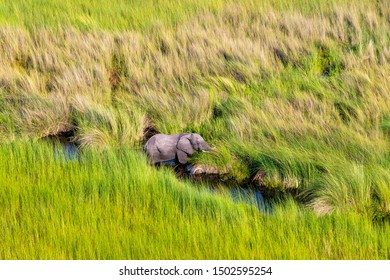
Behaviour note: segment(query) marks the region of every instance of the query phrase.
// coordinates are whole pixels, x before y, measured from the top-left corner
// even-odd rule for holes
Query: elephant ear
[[[181,164],[185,164],[187,163],[187,159],[188,157],[186,153],[180,150],[177,150],[177,156],[178,160]]]
[[[189,139],[189,136],[185,135],[187,136],[182,136],[179,140],[177,144],[177,148],[179,153],[179,150],[186,153],[186,154],[191,155],[194,153],[194,150],[191,143]]]

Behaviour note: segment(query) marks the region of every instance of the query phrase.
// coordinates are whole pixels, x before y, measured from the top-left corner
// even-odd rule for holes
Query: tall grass
[[[14,177],[2,175],[3,183],[17,194],[26,185],[26,190],[54,188],[52,184],[68,174],[75,174],[73,181],[64,183],[61,196],[73,202],[72,185],[95,196],[102,192],[101,187],[110,189],[140,184],[149,200],[152,194],[145,189],[158,193],[161,188],[169,188],[161,204],[140,204],[134,214],[140,221],[143,234],[152,232],[161,243],[162,257],[219,257],[218,252],[204,253],[193,237],[217,248],[223,240],[210,220],[220,218],[226,227],[222,232],[235,241],[224,251],[227,257],[266,258],[387,258],[386,241],[383,250],[378,247],[388,229],[386,223],[381,229],[370,221],[388,221],[390,214],[390,152],[389,129],[390,101],[389,96],[390,52],[389,1],[327,1],[285,0],[251,1],[236,3],[221,1],[182,1],[177,5],[171,1],[158,1],[113,1],[108,8],[99,1],[0,1],[0,142],[3,146],[3,157],[9,158],[5,167]],[[193,157],[193,162],[223,167],[239,183],[251,182],[268,195],[291,193],[303,208],[291,203],[271,217],[264,217],[245,206],[235,206],[229,201],[222,201],[204,193],[198,194],[187,184],[178,182],[168,171],[154,171],[146,166],[138,154],[124,151],[139,148],[151,131],[166,133],[198,132],[216,148],[216,153]],[[194,232],[185,221],[193,218],[198,231],[206,234],[208,229],[219,238],[213,246],[202,236],[192,235],[186,239],[191,249],[188,254],[168,249],[158,237],[163,222],[148,226],[141,223],[146,214],[151,219],[153,211],[167,211],[169,221],[179,220],[179,233]],[[22,139],[38,139],[70,130],[76,131],[74,139],[82,148],[85,164],[55,162],[47,147],[11,144]],[[292,237],[289,252],[276,251],[266,255],[253,242],[266,246],[265,240],[283,234]],[[348,246],[343,254],[337,247],[355,225],[357,240],[373,250],[359,252]],[[149,256],[143,249],[147,241],[140,232],[122,229],[123,236],[130,234],[135,240],[133,257]],[[74,254],[64,253],[63,257],[111,257],[94,251],[92,241],[85,241],[92,251],[81,253],[81,245],[73,244]],[[176,203],[185,199],[186,210],[194,215],[179,219],[178,212],[170,212],[165,208]],[[217,213],[204,224],[200,212],[209,213],[203,203],[210,203]],[[315,240],[316,234],[325,235],[333,231],[341,232],[334,240]],[[307,241],[293,239],[293,234],[300,234],[301,230],[314,233]],[[109,177],[106,163],[127,173]],[[258,235],[264,224],[276,229],[272,236]],[[171,247],[176,236],[173,231],[161,236]],[[330,249],[327,254],[308,255],[313,247]],[[48,162],[47,168],[40,163],[38,155],[31,156],[35,147]],[[110,237],[97,235],[95,241],[106,247]],[[113,208],[130,202],[110,197]],[[249,221],[238,221],[240,232],[232,228],[239,216],[246,216]],[[10,196],[5,200],[11,208],[21,206]],[[27,157],[29,170],[19,167],[21,157]],[[281,225],[287,218],[297,224],[296,228]],[[91,220],[90,234],[97,231],[96,220]],[[367,233],[375,234],[378,239],[363,241]],[[106,224],[106,234],[114,228],[114,224]],[[252,249],[246,252],[245,245],[257,247],[255,254]],[[140,168],[139,172],[132,172],[130,166]],[[95,172],[91,178],[81,172]],[[42,175],[35,178],[32,169]],[[21,257],[8,253],[3,257]],[[333,226],[343,222],[350,226]],[[24,231],[20,224],[15,232]],[[316,215],[332,214],[317,219]],[[55,211],[52,204],[46,211]],[[188,191],[174,193],[179,188]],[[46,191],[52,196],[60,193]],[[310,228],[312,222],[319,228]],[[276,225],[283,229],[279,234]],[[15,224],[20,216],[14,216]]]
[[[159,170],[149,166],[143,154],[126,149],[99,151],[84,151],[77,160],[66,159],[60,146],[53,148],[50,144],[30,142],[24,143],[2,144],[0,148],[0,225],[0,259],[386,259],[390,258],[389,224],[373,224],[370,216],[353,214],[333,215],[318,218],[314,213],[303,209],[292,200],[280,205],[275,205],[272,213],[268,215],[258,212],[256,208],[240,202],[233,202],[229,197],[213,194],[201,187],[178,181],[170,170],[164,168]]]
[[[146,33],[94,31],[81,32],[71,28],[34,28],[29,31],[16,27],[0,27],[0,57],[3,64],[0,73],[1,95],[1,138],[10,140],[21,135],[32,137],[42,137],[77,128],[76,138],[82,146],[98,146],[139,145],[146,130],[152,124],[155,130],[166,133],[189,131],[199,132],[224,152],[209,161],[229,167],[237,178],[244,180],[255,175],[258,170],[269,169],[268,187],[277,185],[283,189],[296,188],[308,193],[307,197],[319,197],[320,202],[329,201],[327,209],[338,207],[337,199],[325,199],[321,194],[325,189],[351,188],[351,178],[355,176],[354,166],[368,174],[360,176],[359,185],[369,193],[374,193],[378,183],[364,177],[379,178],[374,171],[382,169],[389,150],[388,134],[384,132],[386,118],[390,112],[388,75],[390,58],[387,17],[388,2],[354,1],[349,8],[338,2],[313,9],[302,0],[293,10],[289,5],[271,1],[262,5],[252,2],[241,5],[229,4],[217,12],[204,11],[201,15],[172,28],[161,26]],[[274,163],[270,166],[256,155],[267,153]],[[347,191],[341,201],[356,200],[350,196],[360,192]],[[317,169],[315,181],[308,173]],[[343,186],[334,186],[334,179]]]
[[[110,1],[96,0],[92,1],[68,0],[64,1],[54,0],[47,1],[43,0],[11,1],[5,0],[0,2],[0,23],[14,25],[18,26],[22,25],[28,28],[43,27],[67,27],[72,26],[82,30],[102,29],[111,30],[124,30],[128,29],[141,30],[148,30],[159,24],[170,26],[180,23],[187,18],[205,10],[215,10],[223,5],[223,1],[191,1],[187,0],[178,2],[170,0],[166,1],[160,1],[118,0]]]

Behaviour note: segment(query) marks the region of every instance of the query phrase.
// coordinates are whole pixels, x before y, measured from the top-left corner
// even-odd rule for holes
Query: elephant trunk
[[[203,143],[199,148],[201,148],[198,150],[203,151],[211,151],[212,149],[207,143]]]

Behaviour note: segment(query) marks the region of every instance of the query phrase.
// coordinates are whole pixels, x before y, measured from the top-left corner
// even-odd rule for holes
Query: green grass
[[[206,10],[215,10],[223,5],[223,1],[191,1],[187,0],[183,1],[157,1],[149,0],[145,1],[141,0],[117,0],[108,2],[101,0],[88,1],[72,0],[38,0],[14,1],[2,0],[0,3],[0,23],[18,26],[24,26],[28,28],[47,27],[51,28],[66,27],[76,27],[82,30],[104,29],[109,30],[148,30],[160,24],[171,26],[178,24],[188,17],[195,15],[201,11]]]
[[[238,4],[227,1],[139,1],[86,2],[73,1],[0,1],[0,185],[2,214],[0,258],[103,258],[164,258],[383,259],[390,258],[388,241],[390,209],[390,98],[390,50],[390,1],[319,1],[295,0],[243,1]],[[222,167],[239,184],[253,183],[268,197],[287,196],[287,200],[276,201],[273,214],[264,215],[247,205],[234,202],[229,198],[209,193],[200,186],[177,180],[170,169],[157,170],[147,165],[140,149],[150,130],[165,133],[198,132],[216,149],[214,153],[195,155],[191,162]],[[38,139],[74,130],[74,139],[81,148],[81,162],[66,162]],[[263,180],[253,181],[257,174],[264,174]]]
[[[210,193],[205,188],[178,181],[170,170],[150,168],[145,158],[140,152],[123,149],[100,152],[92,151],[81,153],[80,160],[66,161],[60,147],[53,149],[52,145],[33,142],[0,145],[0,186],[0,223],[1,259],[386,259],[390,258],[389,224],[374,224],[370,217],[350,213],[320,217],[300,207],[291,199],[282,204],[277,204],[269,216],[244,203],[234,202],[228,197]]]
[[[26,0],[20,1],[0,0],[0,23],[5,25],[22,26],[29,28],[46,27],[53,28],[74,27],[83,30],[94,30],[98,29],[113,30],[149,30],[161,24],[168,26],[173,26],[184,21],[190,17],[206,11],[216,12],[232,1],[220,0],[207,1],[203,0],[192,1],[188,0],[177,1],[167,0],[160,1],[146,0],[116,0],[108,2],[101,0],[88,1],[72,0]],[[346,1],[342,0],[323,1],[297,0],[292,1],[284,0],[269,0],[265,1],[245,0],[240,3],[255,10],[261,8],[271,9],[278,12],[297,11],[307,15],[330,12],[334,6],[344,7],[356,3],[370,5],[371,1],[361,0]]]

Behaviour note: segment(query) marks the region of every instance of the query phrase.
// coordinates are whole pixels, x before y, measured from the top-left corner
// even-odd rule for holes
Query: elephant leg
[[[180,150],[177,150],[177,155],[178,161],[182,164],[186,164],[187,162],[187,154],[184,152]]]

